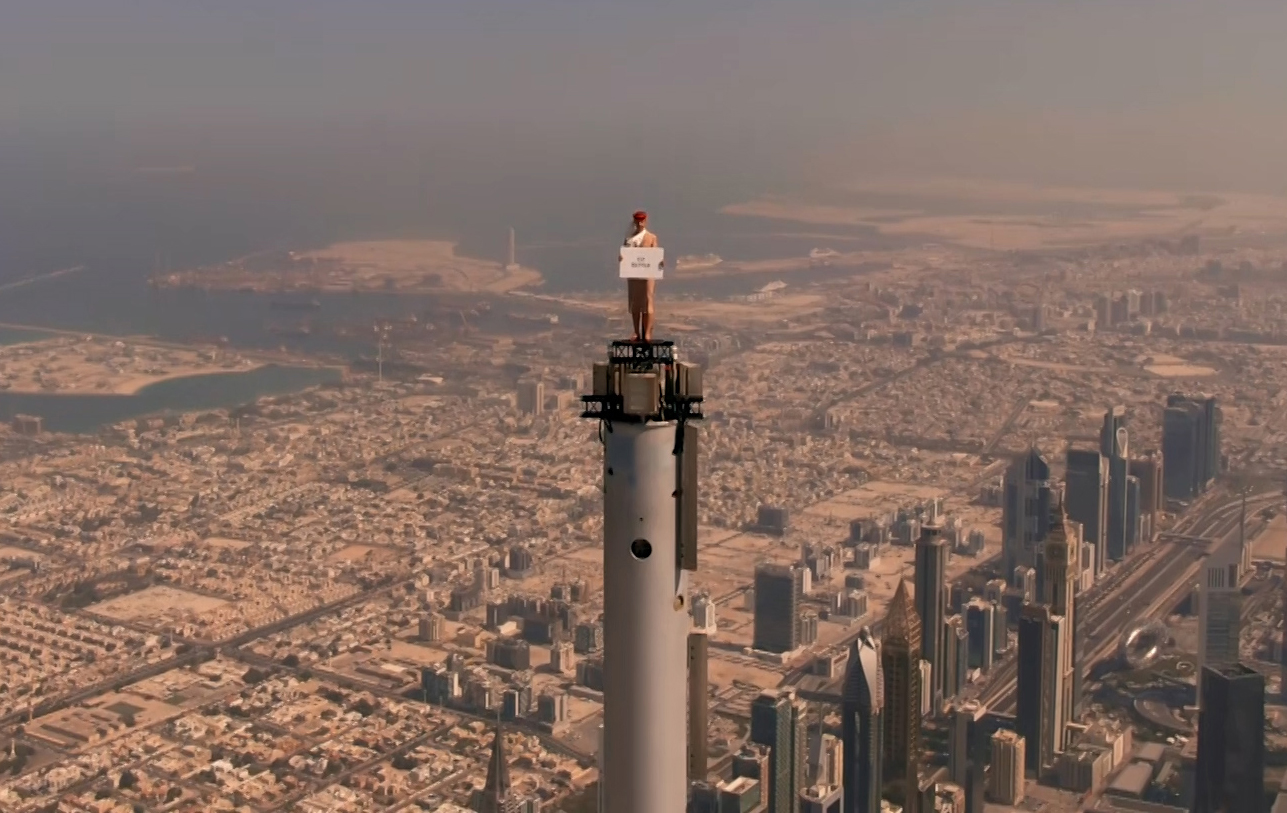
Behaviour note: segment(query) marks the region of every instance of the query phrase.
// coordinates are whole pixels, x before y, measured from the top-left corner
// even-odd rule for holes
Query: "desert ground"
[[[141,621],[153,624],[166,620],[198,616],[228,604],[224,600],[162,585],[157,585],[138,592],[105,601],[91,608],[95,614],[124,621]]]
[[[865,226],[886,235],[913,237],[976,249],[1017,250],[1065,248],[1141,239],[1174,239],[1183,235],[1287,234],[1287,198],[1241,194],[1189,194],[1136,190],[1113,190],[1040,187],[1020,184],[941,179],[897,182],[868,182],[846,186],[842,192],[853,197],[854,204],[822,204],[804,199],[767,196],[724,207],[724,214],[792,222],[814,226]],[[861,202],[882,197],[898,197],[902,205],[886,208]],[[908,207],[907,201],[923,201],[923,208]]]

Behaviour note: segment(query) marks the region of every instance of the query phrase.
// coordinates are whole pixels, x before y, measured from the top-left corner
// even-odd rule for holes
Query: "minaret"
[[[518,267],[516,260],[516,244],[515,229],[510,226],[509,233],[509,237],[507,261],[506,270],[512,270]]]
[[[921,692],[920,668],[922,637],[921,622],[907,594],[905,583],[900,579],[885,618],[881,657],[885,705],[883,722],[884,786],[891,801],[902,805],[906,813],[925,813],[917,809],[919,776],[921,717]]]
[[[503,726],[498,722],[493,742],[484,788],[476,794],[475,810],[479,813],[516,813],[518,809],[518,800],[512,797],[508,763],[505,753],[505,743]]]

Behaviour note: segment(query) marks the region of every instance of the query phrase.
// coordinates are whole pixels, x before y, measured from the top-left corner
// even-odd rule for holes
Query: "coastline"
[[[516,264],[505,264],[457,253],[457,242],[438,240],[372,240],[337,242],[317,249],[283,252],[261,252],[214,265],[151,276],[148,284],[157,289],[241,292],[262,296],[319,295],[378,293],[406,295],[497,294],[542,286],[544,277],[538,269]]]
[[[0,389],[0,395],[30,396],[58,398],[131,398],[144,395],[152,388],[172,382],[222,376],[232,377],[250,374],[276,368],[331,370],[344,374],[345,366],[338,364],[310,363],[303,361],[296,363],[286,363],[275,361],[260,361],[237,369],[216,369],[183,371],[161,376],[149,377],[143,381],[127,379],[111,389],[103,390],[88,390],[72,389],[50,390],[26,388],[16,388]]]
[[[108,425],[149,416],[197,413],[240,407],[266,397],[298,392],[343,381],[345,369],[336,365],[292,366],[269,363],[240,372],[219,370],[195,375],[178,375],[150,383],[131,394],[76,392],[19,393],[0,391],[0,420],[9,420],[19,414],[34,415],[43,419],[45,431],[57,433],[91,434]]]

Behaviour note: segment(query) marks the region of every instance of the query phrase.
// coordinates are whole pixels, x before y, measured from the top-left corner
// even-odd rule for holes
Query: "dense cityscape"
[[[1269,811],[1287,766],[1283,628],[1287,542],[1287,252],[1198,238],[1065,251],[984,253],[941,247],[812,261],[808,278],[721,298],[659,294],[658,337],[703,372],[690,385],[702,401],[693,560],[685,575],[687,721],[685,794],[694,813]],[[381,322],[371,356],[347,363],[323,353],[293,362],[344,368],[336,380],[233,408],[147,414],[76,435],[47,429],[40,414],[16,414],[1,439],[0,809],[7,811],[594,811],[600,794],[605,710],[605,480],[603,421],[582,418],[603,385],[593,374],[611,340],[626,337],[616,298],[457,294],[459,307]],[[135,381],[285,362],[286,354],[89,334],[42,337],[0,349],[0,375],[17,391],[126,391]],[[504,327],[477,324],[491,307],[511,312]]]

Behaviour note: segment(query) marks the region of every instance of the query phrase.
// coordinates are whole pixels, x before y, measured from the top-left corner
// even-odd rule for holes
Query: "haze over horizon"
[[[514,221],[539,206],[553,234],[634,203],[706,212],[755,194],[883,175],[949,175],[1083,186],[1287,193],[1287,107],[1281,78],[1287,75],[1287,6],[1253,1],[1152,0],[1071,4],[1024,0],[863,2],[738,0],[633,4],[571,0],[475,0],[467,4],[322,0],[208,5],[160,0],[17,0],[0,9],[0,212],[12,243],[53,217],[91,227],[88,210],[148,200],[153,186],[186,184],[186,192],[275,222],[306,221],[359,232],[428,223],[454,234],[475,220]],[[193,166],[194,173],[138,173],[139,169]]]

